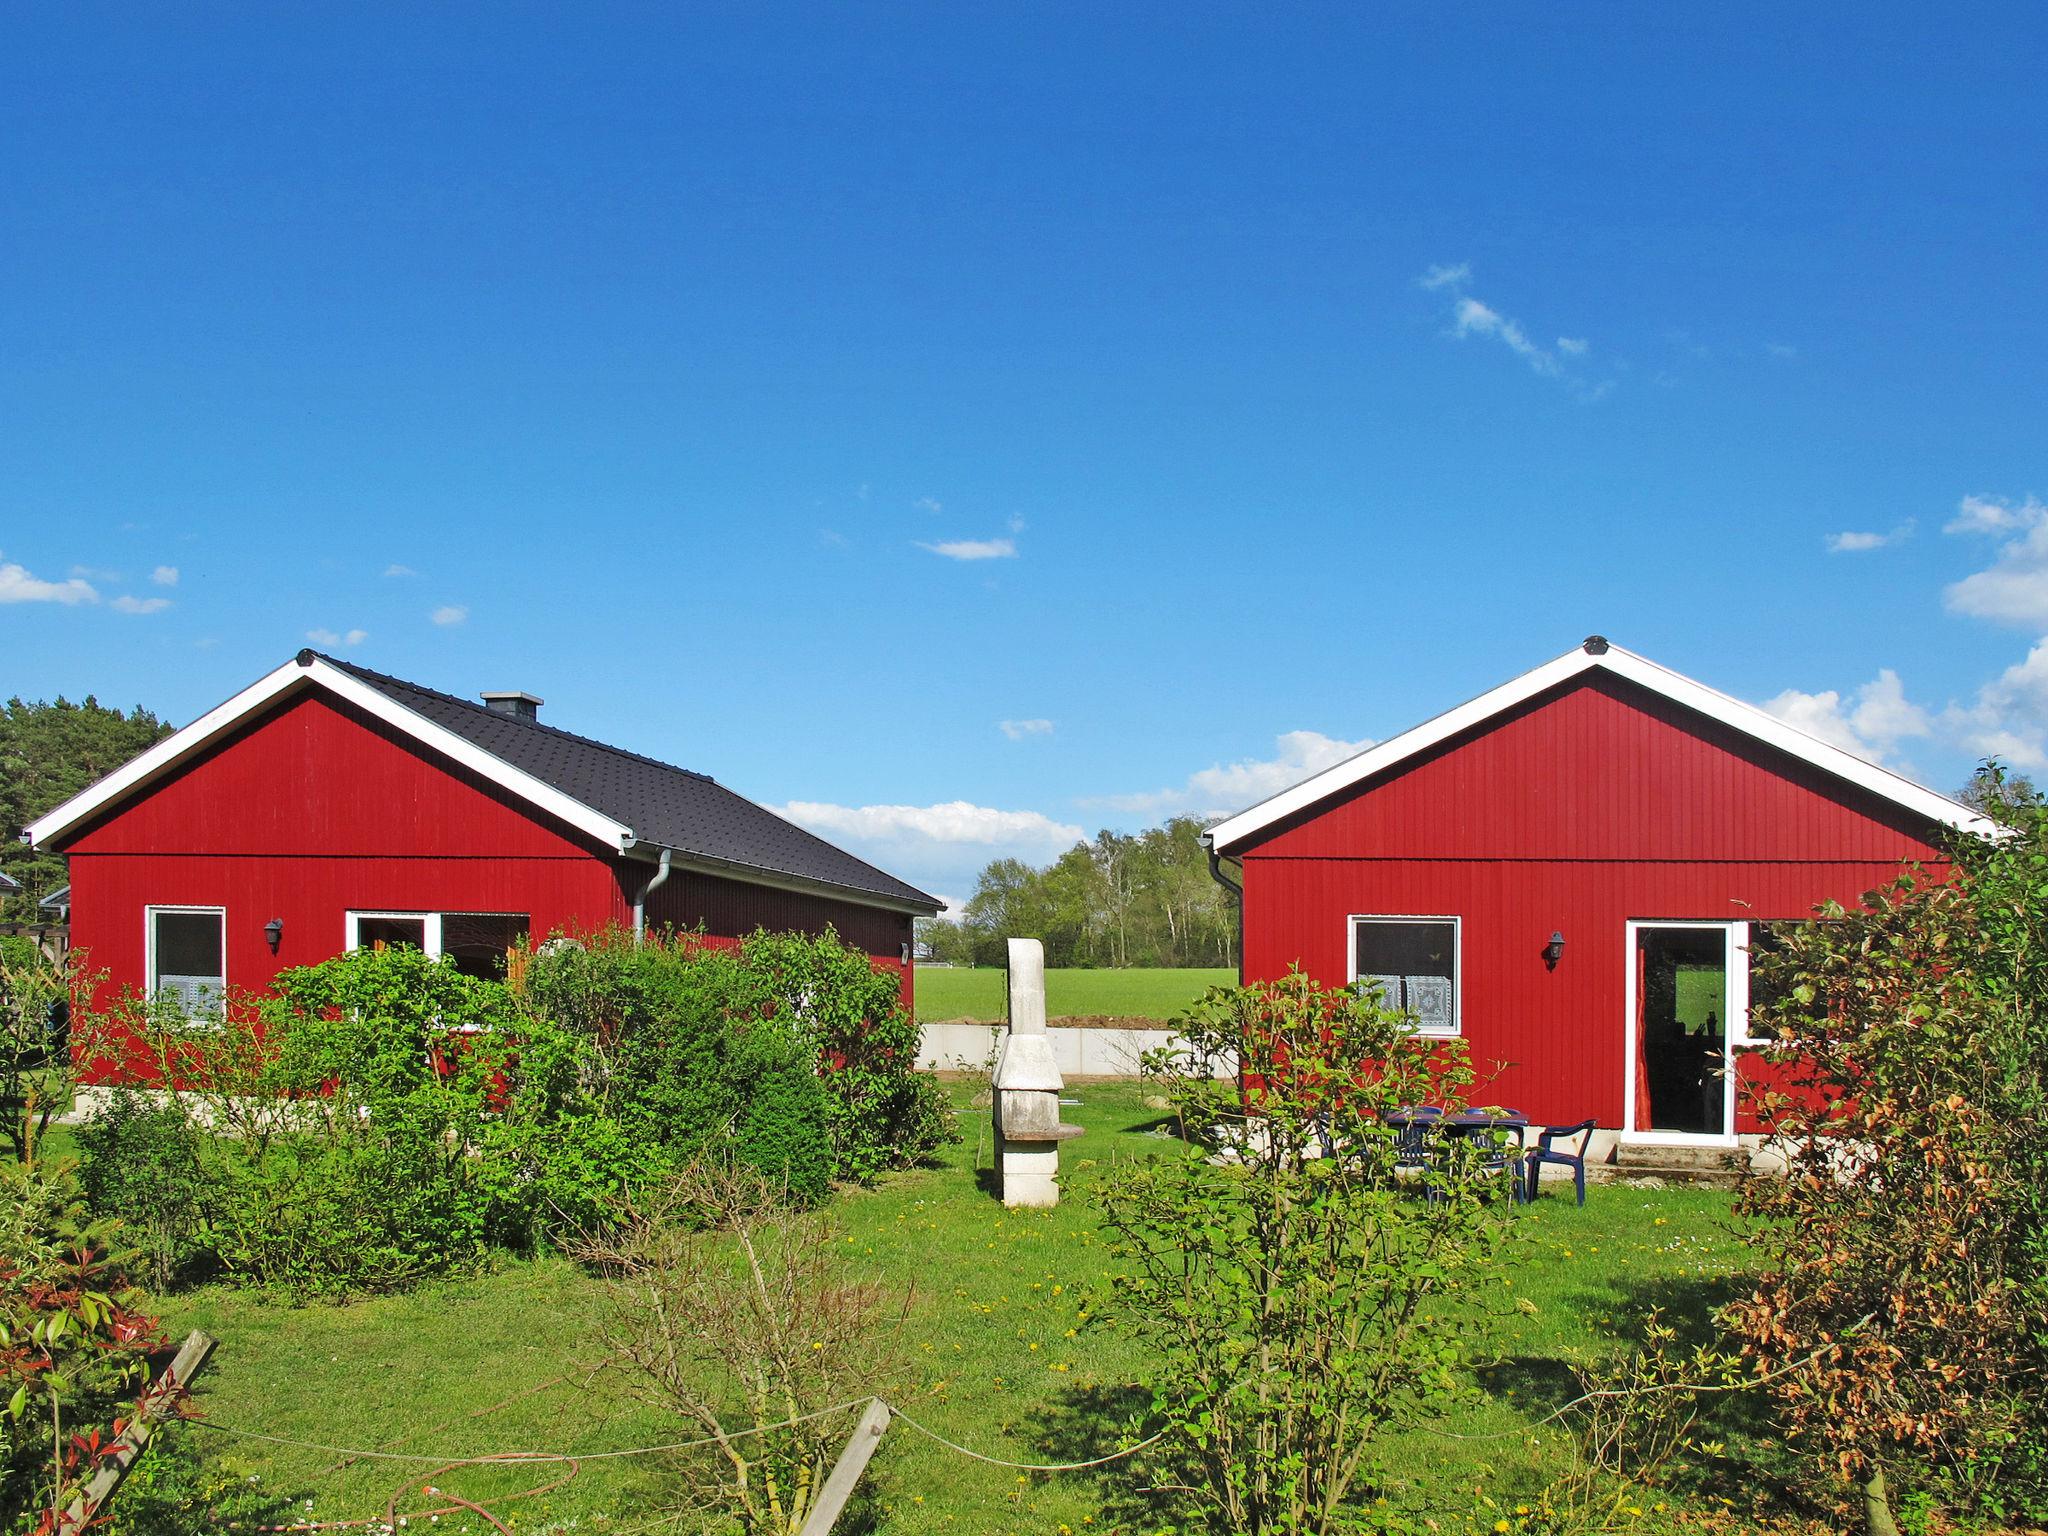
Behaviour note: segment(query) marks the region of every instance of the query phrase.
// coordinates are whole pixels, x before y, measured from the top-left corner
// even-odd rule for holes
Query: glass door
[[[1632,1131],[1673,1137],[1722,1139],[1732,1134],[1730,1056],[1735,928],[1739,925],[1643,922],[1629,924],[1628,1125]]]

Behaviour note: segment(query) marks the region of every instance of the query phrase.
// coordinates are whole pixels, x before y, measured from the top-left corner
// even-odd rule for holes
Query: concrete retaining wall
[[[1180,1046],[1179,1038],[1168,1029],[1064,1027],[1053,1021],[1047,1031],[1059,1069],[1064,1076],[1139,1077],[1143,1053]],[[1004,1028],[999,1024],[958,1021],[923,1024],[919,1067],[929,1070],[954,1071],[985,1070],[992,1062]],[[1226,1060],[1212,1064],[1212,1076],[1234,1076],[1235,1064]]]

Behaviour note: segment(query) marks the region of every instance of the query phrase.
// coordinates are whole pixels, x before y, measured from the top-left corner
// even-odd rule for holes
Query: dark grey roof
[[[20,887],[18,882],[4,873],[0,871],[0,891],[18,891]]]
[[[579,802],[632,828],[639,842],[706,859],[938,910],[938,900],[733,792],[707,776],[380,673],[322,654],[320,659],[356,677],[398,703]]]
[[[39,906],[44,908],[59,909],[69,906],[71,887],[67,882],[40,899]]]

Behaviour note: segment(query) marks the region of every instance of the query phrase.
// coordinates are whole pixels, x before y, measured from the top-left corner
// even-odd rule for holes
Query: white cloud
[[[414,578],[419,574],[414,568],[400,563],[391,563],[385,568],[382,574],[384,578]]]
[[[42,602],[72,605],[99,602],[99,594],[89,582],[76,576],[59,583],[37,578],[17,562],[0,563],[0,604]]]
[[[914,504],[916,508],[934,514],[943,513],[943,504],[935,498],[927,496],[918,499]]]
[[[2048,638],[2036,643],[2023,659],[1980,688],[1976,698],[1970,705],[1952,705],[1943,715],[1942,724],[1973,757],[1996,756],[2014,767],[2035,772],[2048,766]]]
[[[793,801],[771,810],[817,833],[872,842],[966,844],[979,846],[1026,845],[1060,851],[1085,837],[1082,827],[1057,822],[1037,811],[1004,810],[957,801],[921,806],[883,804],[851,806],[817,802]]]
[[[1470,335],[1494,336],[1538,372],[1548,375],[1558,372],[1558,365],[1554,357],[1529,339],[1518,323],[1504,316],[1479,300],[1469,297],[1460,298],[1455,313],[1455,333],[1461,338]]]
[[[179,584],[180,572],[176,566],[166,565],[158,565],[151,573],[150,579],[154,584],[167,587],[173,587]]]
[[[1452,300],[1452,336],[1460,341],[1473,336],[1494,338],[1539,374],[1560,379],[1585,402],[1603,398],[1613,387],[1613,378],[1594,382],[1587,380],[1579,367],[1591,352],[1590,340],[1580,336],[1556,336],[1553,351],[1536,342],[1519,322],[1466,291],[1473,271],[1469,263],[1431,266],[1417,282],[1428,291],[1447,291]]]
[[[1944,592],[1945,603],[1952,611],[1992,620],[2048,627],[2048,507],[2031,495],[2016,505],[2002,499],[1971,495],[1961,499],[1956,516],[1944,527],[1947,533],[1992,535],[2000,540],[1993,565],[1949,585]]]
[[[1769,357],[1781,361],[1795,360],[1799,355],[1798,348],[1788,344],[1771,342],[1765,344],[1764,350]]]
[[[71,566],[69,573],[71,577],[91,582],[120,583],[124,578],[121,572],[107,568],[93,567],[80,564]]]
[[[122,594],[112,600],[111,606],[115,611],[126,614],[139,615],[155,614],[172,606],[172,601],[164,597],[154,597],[142,598],[127,594]]]
[[[433,624],[444,627],[459,625],[465,622],[469,615],[469,611],[465,605],[444,605],[433,610],[430,617]]]
[[[1790,688],[1762,705],[1765,711],[1839,748],[1880,763],[1905,740],[1932,736],[1935,725],[1927,710],[1906,699],[1901,680],[1895,670],[1886,668],[1846,698],[1837,690],[1809,693]]]
[[[1051,735],[1055,727],[1051,720],[1042,718],[1015,720],[1006,719],[998,722],[998,728],[1010,741],[1018,741],[1032,736]]]
[[[1972,494],[1964,496],[1959,502],[1956,516],[1943,528],[1945,533],[1994,533],[2029,528],[2039,523],[2048,509],[2034,497],[2029,496],[2016,508],[2003,499]]]
[[[316,628],[306,632],[306,638],[314,644],[329,647],[353,647],[359,645],[368,638],[368,631],[358,628],[350,629],[344,634],[325,628]]]
[[[1844,531],[1825,534],[1825,545],[1829,553],[1858,553],[1878,550],[1903,541],[1911,536],[1916,526],[1915,520],[1909,519],[1887,532],[1865,531]]]
[[[1216,765],[1194,772],[1182,786],[1131,794],[1103,797],[1093,803],[1113,809],[1149,815],[1192,814],[1202,816],[1220,816],[1243,810],[1371,747],[1372,740],[1347,741],[1301,729],[1277,736],[1275,756]]]
[[[968,562],[996,559],[1016,558],[1018,553],[1014,540],[1009,537],[983,540],[964,540],[930,543],[919,541],[917,547],[952,560]]]

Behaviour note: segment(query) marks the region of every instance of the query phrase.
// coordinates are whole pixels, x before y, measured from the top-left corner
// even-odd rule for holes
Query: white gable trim
[[[1593,652],[1582,646],[1474,699],[1324,771],[1221,822],[1202,835],[1217,852],[1225,852],[1258,832],[1395,766],[1554,687],[1598,668],[1611,672],[1935,822],[1982,835],[1996,835],[1996,824],[1963,804],[1839,748],[1752,706],[1616,646]]]
[[[624,850],[637,842],[633,830],[489,753],[323,660],[290,661],[27,826],[22,840],[42,847],[159,779],[284,695],[308,687],[321,687],[525,801],[578,829],[610,848]]]

